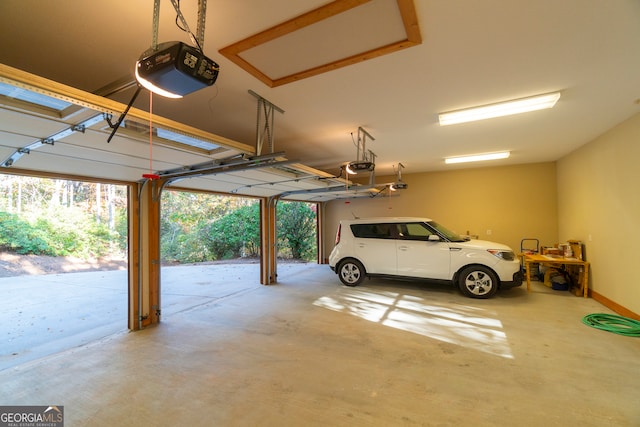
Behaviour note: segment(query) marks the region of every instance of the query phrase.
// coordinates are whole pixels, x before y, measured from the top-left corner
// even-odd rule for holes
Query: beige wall
[[[635,313],[640,313],[640,286],[637,269],[640,264],[640,191],[637,187],[640,183],[640,113],[609,131],[600,137],[557,162],[559,239],[579,239],[585,242],[587,259],[591,264],[591,290]]]
[[[558,242],[556,179],[555,162],[502,167],[491,167],[428,173],[403,174],[403,179],[409,186],[407,190],[397,192],[397,197],[380,196],[375,198],[330,201],[326,208],[327,217],[325,243],[328,253],[333,248],[334,232],[340,219],[375,216],[417,216],[428,217],[459,233],[478,235],[480,239],[489,240],[507,244],[518,252],[523,238],[538,238],[542,245],[552,245]],[[378,177],[377,182],[385,182],[393,180]]]

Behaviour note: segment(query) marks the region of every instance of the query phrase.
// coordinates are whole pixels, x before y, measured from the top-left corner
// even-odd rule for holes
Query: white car
[[[494,295],[499,288],[504,289],[522,285],[523,279],[520,262],[511,248],[502,244],[486,241],[464,238],[448,230],[429,218],[377,218],[346,220],[341,221],[336,234],[336,244],[329,257],[329,264],[332,270],[337,273],[342,283],[348,286],[357,286],[368,276],[385,276],[399,278],[446,280],[456,284],[464,295],[475,298],[488,298]]]

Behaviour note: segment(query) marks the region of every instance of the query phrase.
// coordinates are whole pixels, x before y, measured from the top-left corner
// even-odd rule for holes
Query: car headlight
[[[515,255],[513,251],[509,251],[496,249],[488,249],[488,252],[497,257],[503,260],[507,261],[511,261],[515,260]]]

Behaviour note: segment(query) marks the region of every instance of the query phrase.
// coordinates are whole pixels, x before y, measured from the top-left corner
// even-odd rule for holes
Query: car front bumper
[[[524,278],[524,274],[523,272],[519,270],[513,274],[513,280],[511,281],[502,281],[501,284],[501,288],[504,289],[508,289],[520,286],[523,284]]]

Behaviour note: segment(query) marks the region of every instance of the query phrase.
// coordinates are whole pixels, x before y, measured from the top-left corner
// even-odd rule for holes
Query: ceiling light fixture
[[[448,112],[439,114],[439,122],[441,126],[481,120],[534,111],[544,109],[552,108],[560,98],[560,92],[556,92],[536,96],[512,100],[499,103],[486,105]]]
[[[492,160],[501,159],[505,159],[510,157],[510,151],[505,151],[503,152],[490,153],[473,155],[449,157],[445,158],[445,164],[452,164],[470,162]]]

